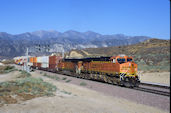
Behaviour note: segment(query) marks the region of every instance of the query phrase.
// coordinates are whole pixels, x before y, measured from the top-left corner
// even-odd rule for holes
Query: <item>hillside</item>
[[[84,32],[79,32],[71,30],[62,33],[57,31],[48,31],[40,30],[42,31],[28,32],[24,33],[15,35],[12,35],[4,32],[0,32],[0,59],[7,58],[12,58],[16,56],[21,56],[25,55],[26,48],[28,47],[30,51],[29,54],[31,55],[35,55],[50,54],[54,52],[59,52],[61,51],[61,47],[64,48],[65,52],[70,50],[73,49],[95,48],[102,47],[108,47],[115,46],[128,45],[135,44],[141,42],[150,38],[151,37],[143,36],[127,36],[122,34],[108,35],[104,35],[90,31]],[[37,51],[37,45],[41,45],[42,46],[47,45],[49,46],[49,50],[47,53],[43,51]]]
[[[139,70],[148,71],[169,71],[170,69],[170,40],[151,39],[150,39],[143,42],[137,44],[125,46],[110,47],[96,48],[89,48],[81,50],[75,50],[74,49],[75,53],[80,54],[83,56],[81,57],[99,56],[114,56],[120,54],[125,54],[131,56],[133,56],[135,61],[138,65],[139,66]],[[75,57],[70,54],[69,56],[71,57]],[[69,52],[72,53],[73,51]]]

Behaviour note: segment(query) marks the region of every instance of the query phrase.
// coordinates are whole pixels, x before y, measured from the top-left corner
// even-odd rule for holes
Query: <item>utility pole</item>
[[[28,48],[26,48],[26,55],[25,53],[26,57],[26,62],[24,62],[23,70],[27,71],[25,72],[30,72],[30,67],[28,65]]]
[[[57,46],[61,48],[62,58],[64,58],[64,50],[63,46],[59,45],[60,46]]]
[[[64,58],[64,48],[62,46],[62,58]]]

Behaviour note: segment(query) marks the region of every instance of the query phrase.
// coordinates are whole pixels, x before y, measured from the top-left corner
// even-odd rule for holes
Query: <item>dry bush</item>
[[[49,83],[45,82],[40,78],[26,77],[26,78],[14,81],[4,82],[0,83],[0,106],[2,106],[4,104],[8,104],[17,103],[17,101],[22,100],[28,100],[36,97],[45,96],[52,96],[54,91],[56,91],[56,86],[53,85]]]
[[[14,64],[15,63],[13,59],[9,60],[2,61],[3,64]]]

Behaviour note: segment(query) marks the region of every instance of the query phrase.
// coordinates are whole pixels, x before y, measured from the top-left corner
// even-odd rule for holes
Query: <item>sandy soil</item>
[[[82,57],[84,56],[80,54],[75,51],[71,51],[70,53],[70,57],[79,57],[77,58]]]
[[[0,66],[3,66],[5,64],[1,63],[0,62]]]
[[[33,72],[32,71],[32,75],[35,77],[40,77],[44,79],[44,80],[53,84],[57,86],[58,89],[53,97],[41,97],[15,104],[6,105],[2,107],[0,107],[0,113],[166,113],[168,112],[152,107],[151,107],[126,100],[125,99],[108,96],[106,96],[98,92],[79,86],[74,85],[69,83],[58,82],[55,80],[45,77],[41,76],[39,73]],[[2,81],[7,80],[4,74],[3,77],[1,76]],[[9,79],[13,79],[13,77],[9,77]],[[11,74],[13,75],[15,76],[15,74]],[[9,76],[11,76],[10,75],[6,75]]]
[[[9,81],[9,80],[13,80],[17,79],[17,76],[21,73],[18,71],[13,71],[13,72],[5,74],[0,74],[0,82]]]
[[[144,82],[151,82],[165,84],[170,85],[170,72],[160,72],[146,73],[139,72],[140,78],[141,81]]]

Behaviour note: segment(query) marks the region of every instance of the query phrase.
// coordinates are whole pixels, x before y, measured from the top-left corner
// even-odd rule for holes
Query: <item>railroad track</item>
[[[156,94],[166,96],[170,96],[170,92],[168,91],[163,91],[149,88],[139,87],[134,87],[133,89],[145,92]]]
[[[151,93],[165,96],[170,96],[170,86],[162,84],[157,83],[153,83],[141,82],[139,87],[136,87],[133,89],[137,90]]]
[[[168,85],[156,83],[151,83],[145,82],[141,82],[140,85],[148,86],[160,88],[166,89],[170,89],[170,86]]]

